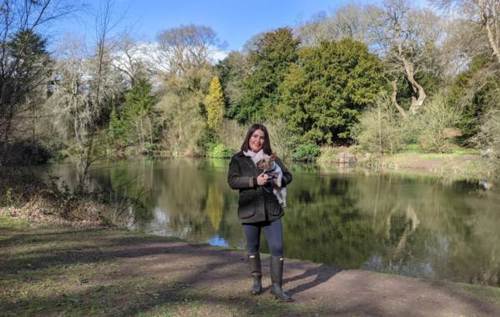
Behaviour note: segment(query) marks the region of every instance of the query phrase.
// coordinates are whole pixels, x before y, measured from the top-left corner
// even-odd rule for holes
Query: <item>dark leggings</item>
[[[283,256],[283,234],[281,218],[272,222],[265,222],[250,224],[243,224],[243,227],[246,238],[247,244],[247,251],[251,254],[255,254],[259,252],[260,242],[260,233],[262,228],[272,256]]]

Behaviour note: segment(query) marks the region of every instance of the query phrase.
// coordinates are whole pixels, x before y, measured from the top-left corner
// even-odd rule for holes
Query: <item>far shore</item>
[[[464,180],[484,184],[485,181],[492,187],[495,180],[492,170],[489,165],[492,164],[479,154],[446,154],[438,153],[426,154],[420,153],[406,152],[397,154],[374,157],[373,155],[360,156],[357,162],[349,165],[341,164],[334,162],[318,163],[321,167],[334,170],[343,169],[345,167],[362,169],[370,173],[392,173],[401,175],[434,177],[449,181],[455,181]]]

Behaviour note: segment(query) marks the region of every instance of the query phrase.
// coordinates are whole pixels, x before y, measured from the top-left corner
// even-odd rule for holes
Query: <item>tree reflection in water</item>
[[[410,275],[492,285],[499,285],[500,228],[500,192],[480,193],[474,185],[462,182],[444,184],[435,179],[386,175],[370,176],[354,173],[319,173],[317,168],[310,166],[302,170],[292,166],[295,179],[288,190],[288,205],[284,219],[286,256],[334,265],[340,269],[359,268]],[[237,214],[237,192],[230,189],[226,182],[227,161],[179,160],[123,162],[97,168],[92,173],[94,186],[109,187],[116,191],[136,198],[145,208],[134,210],[138,229],[164,234],[175,235],[185,239],[204,242],[212,241],[232,247],[244,247],[244,241]]]

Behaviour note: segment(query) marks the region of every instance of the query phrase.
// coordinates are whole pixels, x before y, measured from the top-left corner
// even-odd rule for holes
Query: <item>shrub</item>
[[[213,130],[205,128],[200,134],[197,144],[198,149],[202,152],[204,156],[208,156],[211,149],[214,145],[214,144],[218,143],[217,137]]]
[[[235,153],[239,151],[242,143],[246,134],[247,127],[243,126],[232,120],[224,119],[220,129],[217,133],[220,142],[224,144],[226,148]]]
[[[413,118],[413,122],[415,123],[414,130],[418,135],[418,143],[423,151],[428,152],[450,152],[453,148],[454,144],[454,140],[447,132],[451,128],[455,128],[459,122],[460,118],[460,111],[452,107],[448,104],[443,96],[438,95],[425,105],[422,112]]]
[[[320,154],[317,160],[318,163],[323,164],[334,162],[336,162],[338,154],[339,153],[338,148],[336,148],[332,146],[322,146],[320,149]]]
[[[281,119],[275,119],[264,122],[264,124],[267,128],[269,133],[272,147],[274,153],[281,159],[286,160],[292,158],[293,153],[295,145],[295,140],[294,136],[290,131],[285,121]]]
[[[224,144],[220,143],[210,144],[207,154],[208,157],[213,158],[227,158],[231,157],[232,153],[233,153],[231,149],[227,148]]]
[[[474,143],[476,143],[479,147],[483,149],[482,153],[488,160],[490,164],[491,168],[494,172],[496,176],[500,178],[500,110],[496,109],[495,110],[491,110],[485,115],[484,120],[479,133],[474,139]]]
[[[320,154],[320,148],[318,145],[310,143],[306,143],[308,144],[302,144],[296,147],[292,154],[292,159],[298,161],[306,161],[311,162],[315,160]]]
[[[361,150],[371,153],[390,154],[396,153],[402,149],[404,136],[402,133],[400,123],[403,119],[395,111],[391,101],[385,94],[379,96],[374,107],[363,113],[359,123],[354,130],[355,138]]]
[[[456,129],[460,115],[460,111],[450,106],[440,94],[429,101],[423,108],[422,112],[404,119],[396,112],[390,100],[387,96],[381,95],[377,101],[376,106],[364,113],[356,129],[356,139],[359,145],[360,149],[371,153],[388,154],[396,153],[404,149],[420,150],[424,152],[450,152],[454,146],[454,136],[459,135],[460,131]]]
[[[357,161],[356,154],[356,150],[355,146],[347,147],[343,146],[339,147],[331,146],[322,146],[320,149],[320,154],[317,160],[318,164],[328,165],[332,163],[350,164]]]

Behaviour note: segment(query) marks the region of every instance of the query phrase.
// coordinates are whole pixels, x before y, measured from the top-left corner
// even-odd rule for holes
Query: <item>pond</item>
[[[464,182],[443,182],[435,178],[387,175],[366,175],[362,172],[338,170],[325,171],[313,166],[291,165],[294,180],[289,187],[284,221],[286,257],[329,264],[341,269],[364,269],[420,277],[499,286],[500,258],[500,193],[496,191],[483,191],[475,184]],[[244,238],[237,214],[238,193],[229,188],[226,181],[228,161],[220,160],[180,160],[128,161],[97,165],[92,170],[92,187],[108,189],[134,199],[138,203],[130,211],[133,220],[128,224],[131,229],[164,236],[174,236],[191,241],[208,243],[212,245],[244,249]],[[52,165],[51,171],[70,186],[75,179],[75,170],[70,164]]]

